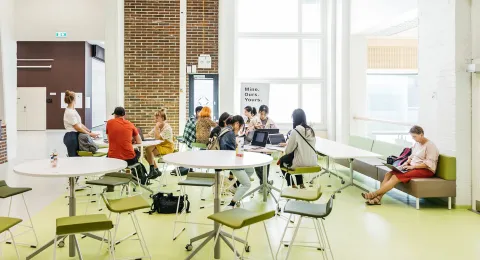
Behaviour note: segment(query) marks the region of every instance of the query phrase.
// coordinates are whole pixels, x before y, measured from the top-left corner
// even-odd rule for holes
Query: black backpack
[[[162,214],[172,214],[176,213],[177,205],[179,196],[175,196],[171,193],[164,193],[160,192],[152,196],[153,203],[152,203],[150,212],[145,212],[151,215],[156,212]],[[180,196],[180,200],[179,209],[178,213],[181,213],[186,208],[186,213],[190,213],[190,203],[188,199],[188,195]]]
[[[134,165],[133,166],[131,169],[132,172],[131,173],[135,178],[135,180],[138,175],[138,182],[143,185],[148,185],[148,177],[147,179],[148,174],[146,169],[144,165],[140,163],[138,163]]]

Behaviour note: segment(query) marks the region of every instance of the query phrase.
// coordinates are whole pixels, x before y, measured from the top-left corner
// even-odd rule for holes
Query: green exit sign
[[[67,36],[67,32],[56,32],[56,37],[59,38],[66,38]]]

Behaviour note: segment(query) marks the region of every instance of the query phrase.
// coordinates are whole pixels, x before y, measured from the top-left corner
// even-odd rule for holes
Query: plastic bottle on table
[[[236,156],[239,157],[243,157],[244,155],[244,138],[242,137],[237,137],[236,140]]]

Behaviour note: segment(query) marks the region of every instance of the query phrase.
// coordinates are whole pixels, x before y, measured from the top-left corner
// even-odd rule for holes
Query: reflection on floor
[[[335,257],[341,260],[368,259],[396,259],[400,260],[431,259],[480,259],[480,237],[476,234],[480,226],[480,216],[463,209],[448,210],[443,206],[433,206],[423,203],[421,211],[387,195],[381,206],[367,207],[360,195],[361,189],[351,187],[336,196],[332,213],[325,222]],[[34,189],[26,195],[27,201],[34,215],[34,222],[40,242],[43,243],[53,238],[55,219],[68,214],[67,201],[64,197],[66,180],[33,178],[18,176],[12,172],[12,166],[24,160],[44,158],[55,148],[61,155],[66,153],[62,142],[63,132],[20,132],[18,144],[18,159],[0,167],[3,176],[11,186],[30,186]],[[189,253],[184,249],[189,237],[209,230],[211,226],[199,226],[191,225],[176,241],[172,241],[174,215],[148,215],[141,211],[137,213],[153,260],[165,259],[170,260],[185,259]],[[247,256],[251,259],[270,259],[267,242],[262,225],[252,226],[250,237],[251,251]],[[191,188],[187,190],[192,202],[192,212],[189,216],[189,221],[209,223],[205,218],[214,211],[211,207],[199,211],[199,189]],[[99,242],[87,238],[79,240],[84,259],[108,259],[105,246],[99,257]],[[282,218],[275,218],[267,222],[268,230],[275,249],[279,246],[280,237],[287,222]],[[118,258],[141,254],[141,249],[137,240],[120,243],[116,248]],[[320,252],[309,248],[295,247],[289,259],[320,259]],[[329,196],[328,192],[341,184],[335,177],[322,176],[319,181],[325,189],[324,200]],[[119,237],[123,237],[133,230],[129,217],[124,217],[120,225]],[[298,241],[315,241],[315,234],[306,228],[299,232]],[[11,245],[2,245],[4,259],[16,259]],[[213,259],[212,245],[201,252],[195,259]],[[14,200],[14,215],[24,216],[21,200]],[[69,259],[67,247],[57,250],[57,259]],[[274,181],[276,186],[280,186],[281,180],[275,171],[277,167],[272,167],[271,177]],[[52,259],[52,248],[33,259]],[[21,260],[34,250],[20,246]],[[223,246],[221,259],[232,259],[233,255]],[[163,190],[174,190],[175,177],[169,177],[169,186]],[[97,204],[90,203],[88,213],[97,213]],[[79,203],[77,213],[84,213],[86,203]],[[27,234],[18,238],[19,241],[31,241]],[[284,259],[286,255],[286,248],[282,248],[279,259]],[[6,212],[6,202],[2,201],[2,215]],[[256,194],[253,200],[260,200],[261,196]],[[305,226],[313,226],[310,221],[306,221]],[[148,199],[148,192],[142,194]],[[256,180],[253,187],[259,184]],[[246,235],[244,230],[240,235]],[[87,193],[83,191],[79,195]]]

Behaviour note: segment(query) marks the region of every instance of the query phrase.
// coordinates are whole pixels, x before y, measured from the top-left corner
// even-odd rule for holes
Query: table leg
[[[263,202],[267,202],[268,182],[268,176],[267,172],[268,168],[267,165],[264,165],[263,168],[263,188]]]
[[[69,177],[69,188],[70,192],[69,203],[69,216],[75,216],[76,214],[76,208],[75,189],[75,177]],[[73,235],[69,235],[69,256],[71,257],[75,257],[75,239]]]
[[[216,213],[220,212],[220,195],[219,197],[220,189],[219,185],[220,183],[220,171],[216,171],[215,178],[215,186],[214,205],[214,213]],[[216,259],[220,259],[220,241],[221,240],[217,239],[214,250],[214,258]],[[212,234],[216,234],[218,233],[219,225],[216,221],[214,224],[214,233]]]
[[[140,150],[141,156],[140,154],[139,162],[142,163],[144,156],[144,148],[142,144],[139,148]]]

